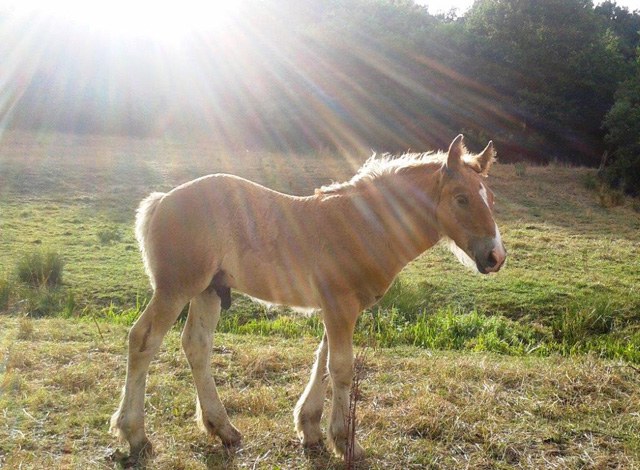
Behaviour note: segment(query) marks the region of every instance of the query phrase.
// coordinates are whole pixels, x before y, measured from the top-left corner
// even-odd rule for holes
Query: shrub
[[[41,251],[34,252],[25,254],[18,262],[17,267],[17,272],[19,280],[34,287],[47,287],[51,288],[59,286],[62,282],[62,277],[64,262],[60,254],[56,252],[52,251],[45,252]]]
[[[622,84],[616,94],[616,101],[606,116],[603,123],[608,132],[605,137],[605,142],[614,150],[612,162],[604,169],[603,177],[612,187],[619,188],[632,196],[640,195],[640,67],[637,67],[635,77]]]
[[[28,340],[33,338],[34,329],[34,325],[32,320],[28,317],[22,317],[19,322],[18,327],[18,331],[16,337],[20,340]]]
[[[583,175],[582,180],[583,185],[585,189],[592,191],[594,191],[598,190],[599,186],[598,178],[597,178],[596,174],[592,172],[588,172]]]

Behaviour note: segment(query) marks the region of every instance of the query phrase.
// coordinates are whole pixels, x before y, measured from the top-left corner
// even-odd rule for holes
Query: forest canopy
[[[243,0],[232,18],[167,45],[142,36],[110,35],[73,22],[36,13],[18,20],[9,9],[0,13],[3,99],[0,103],[1,128],[142,136],[172,135],[206,139],[228,147],[300,151],[321,148],[388,151],[419,150],[444,147],[458,132],[465,132],[473,148],[491,138],[499,144],[501,161],[547,162],[555,159],[596,166],[607,148],[614,154],[621,148],[638,145],[638,135],[621,138],[620,126],[638,127],[637,95],[640,15],[609,1],[596,5],[589,0],[477,0],[465,15],[430,15],[426,7],[407,0]],[[625,155],[639,150],[622,150]]]

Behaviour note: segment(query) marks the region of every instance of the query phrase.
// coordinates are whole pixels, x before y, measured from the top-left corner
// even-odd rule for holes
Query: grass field
[[[507,265],[497,276],[478,276],[461,266],[443,246],[436,247],[408,266],[378,306],[362,315],[356,341],[370,350],[359,437],[370,450],[362,468],[638,468],[638,389],[640,354],[640,216],[629,199],[617,207],[604,207],[593,187],[593,170],[577,168],[495,166],[488,183],[496,195],[496,214],[509,254]],[[12,468],[111,468],[118,465],[105,457],[115,449],[105,423],[115,407],[124,376],[126,326],[134,321],[150,294],[131,227],[136,206],[145,195],[211,172],[231,172],[288,193],[309,194],[319,185],[348,178],[367,157],[324,153],[305,155],[215,151],[205,145],[169,141],[8,133],[0,138],[0,368],[1,380],[0,463]],[[318,319],[265,309],[235,295],[232,309],[221,321],[216,363],[224,401],[246,437],[245,447],[236,455],[224,455],[218,445],[198,433],[192,423],[194,393],[174,330],[151,374],[148,407],[152,438],[160,452],[153,462],[153,468],[340,468],[340,463],[328,456],[305,457],[295,442],[290,412],[309,372],[313,348],[321,329]],[[63,285],[52,289],[29,287],[18,280],[18,265],[27,255],[54,250],[64,258]]]
[[[425,351],[409,346],[368,351],[359,412],[359,438],[369,453],[358,469],[488,468],[638,468],[640,464],[640,374],[631,367],[587,356],[579,358],[517,358],[489,353]],[[125,371],[126,327],[110,324],[74,323],[64,319],[4,319],[0,346],[4,355],[5,376],[2,382],[0,440],[0,464],[8,468],[118,468],[111,455],[119,448],[107,431],[107,421],[114,410]],[[226,453],[219,442],[197,431],[193,417],[195,392],[186,360],[179,347],[179,331],[175,328],[168,336],[158,358],[152,366],[148,382],[147,425],[157,453],[148,468],[167,469],[217,469],[240,468],[283,469],[343,469],[342,462],[328,454],[304,455],[292,427],[292,408],[310,371],[310,362],[316,343],[309,338],[291,340],[275,337],[267,340],[253,335],[218,334],[213,362],[222,399],[233,421],[245,435],[244,446],[233,454]]]

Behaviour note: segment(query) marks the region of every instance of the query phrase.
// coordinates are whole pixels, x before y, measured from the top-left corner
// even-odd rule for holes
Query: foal
[[[210,175],[179,186],[168,193],[153,193],[141,203],[137,216],[136,233],[154,293],[150,303],[130,331],[127,375],[120,407],[111,420],[111,432],[129,442],[131,459],[152,450],[144,429],[144,401],[147,370],[164,337],[187,302],[191,302],[181,341],[197,387],[197,421],[209,434],[218,436],[226,446],[236,445],[242,434],[232,425],[219,398],[211,371],[212,337],[222,308],[229,308],[231,288],[265,301],[306,309],[321,309],[325,330],[309,382],[294,410],[296,431],[305,446],[322,445],[323,439],[320,424],[327,384],[325,379],[327,366],[333,386],[333,399],[327,440],[338,456],[345,453],[347,440],[346,421],[354,361],[352,339],[356,321],[362,311],[379,301],[404,266],[444,237],[449,239],[459,258],[482,273],[498,272],[507,255],[492,214],[493,196],[483,181],[496,155],[491,142],[480,155],[469,155],[459,134],[445,154],[407,154],[398,158],[371,158],[349,182],[319,188],[313,196],[296,197],[276,192],[244,179],[228,175]],[[356,458],[362,456],[362,448],[354,442]]]

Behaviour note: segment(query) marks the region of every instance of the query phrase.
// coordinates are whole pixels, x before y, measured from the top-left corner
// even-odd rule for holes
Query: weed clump
[[[623,205],[624,201],[624,195],[621,191],[610,188],[604,185],[600,185],[598,189],[598,202],[600,206],[606,208],[615,207]]]
[[[583,187],[588,190],[596,192],[598,197],[598,203],[601,207],[606,208],[614,207],[623,205],[624,201],[624,195],[621,190],[613,189],[606,184],[599,176],[599,175],[593,172],[587,172],[581,178]]]
[[[614,323],[614,313],[612,308],[607,304],[603,304],[590,309],[576,309],[568,310],[555,319],[552,325],[552,329],[554,338],[561,346],[569,352],[577,348],[579,349],[585,345],[593,336],[609,334],[613,329]]]
[[[32,320],[28,317],[22,317],[18,324],[18,330],[16,336],[17,339],[22,340],[28,340],[33,338],[34,330],[34,325]]]
[[[54,251],[43,252],[42,250],[25,254],[17,263],[17,274],[20,281],[34,287],[41,287],[54,288],[62,284],[62,278],[64,263],[61,255]]]
[[[519,179],[525,176],[527,171],[527,167],[526,163],[522,162],[518,162],[514,164],[514,166],[516,175]]]
[[[120,232],[117,227],[107,227],[107,228],[100,230],[97,234],[98,239],[101,244],[105,245],[120,241],[122,237]]]
[[[11,291],[11,285],[7,279],[0,279],[0,312],[5,310],[8,308]]]

